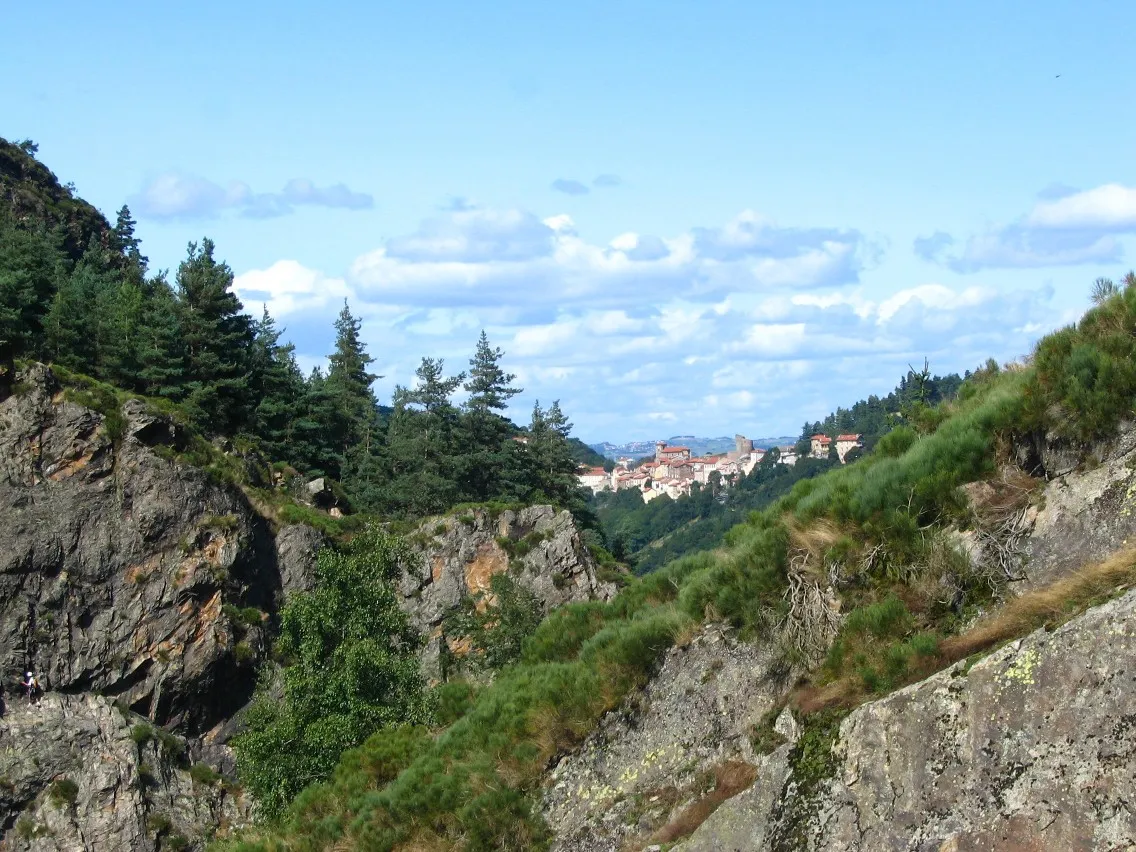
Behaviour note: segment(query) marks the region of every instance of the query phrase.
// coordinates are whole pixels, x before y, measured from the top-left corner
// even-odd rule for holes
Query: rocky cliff
[[[647,687],[605,718],[579,749],[561,759],[547,777],[542,806],[560,851],[629,852],[667,848],[689,852],[824,850],[951,852],[994,850],[1136,850],[1136,737],[1136,592],[1110,591],[1117,597],[1050,631],[1042,630],[851,711],[844,719],[835,711],[797,718],[786,706],[795,676],[767,647],[741,642],[723,625],[705,625],[691,641],[673,649]],[[974,563],[1005,574],[1007,596],[1035,592],[1136,544],[1136,430],[1126,428],[1117,440],[1079,457],[1043,446],[1045,463],[1033,478],[1014,465],[967,489],[977,521],[956,539]]]
[[[64,387],[49,368],[34,364],[18,375],[13,394],[0,402],[0,702],[0,850],[142,850],[201,849],[208,838],[248,821],[253,808],[236,787],[233,757],[226,743],[255,687],[258,667],[267,657],[275,615],[287,593],[313,587],[315,556],[325,540],[309,526],[273,524],[235,483],[182,459],[202,450],[199,440],[139,399],[120,401],[96,388]],[[567,602],[613,596],[568,513],[540,506],[517,510],[477,509],[426,523],[412,536],[415,552],[399,585],[414,623],[427,636],[426,669],[436,671],[443,618],[469,596],[487,590],[492,576],[505,571],[535,596],[544,611]],[[15,687],[23,673],[34,670],[47,691],[34,706]],[[239,465],[234,453],[214,448],[216,454]]]
[[[468,597],[489,592],[492,576],[507,572],[520,585],[533,593],[546,614],[550,609],[573,601],[610,599],[618,589],[614,583],[600,579],[599,567],[582,540],[570,513],[547,506],[532,506],[517,510],[478,508],[425,522],[410,538],[417,556],[406,569],[400,582],[404,606],[417,630],[428,640],[423,653],[424,671],[430,680],[440,677],[439,658],[443,643],[457,638],[443,636],[443,620]]]
[[[268,623],[284,589],[308,583],[319,537],[304,526],[275,531],[237,488],[217,481],[201,470],[173,460],[189,439],[175,424],[133,399],[100,413],[73,400],[46,366],[34,365],[18,376],[15,393],[0,404],[0,627],[0,659],[8,709],[0,724],[0,825],[7,848],[152,849],[157,836],[176,835],[191,841],[216,829],[220,813],[237,814],[222,797],[209,806],[185,778],[190,761],[209,760],[215,770],[232,771],[231,756],[223,744],[228,721],[253,693],[256,665],[266,656]],[[134,742],[122,714],[111,709],[111,701],[143,723],[187,737],[180,762],[163,761]],[[47,692],[41,704],[30,708],[13,687],[26,670],[35,671]],[[159,812],[168,815],[173,828],[146,832],[144,823]],[[62,808],[54,808],[61,779],[78,786]]]
[[[917,850],[929,852],[978,852],[982,850],[1130,850],[1136,847],[1136,736],[1136,592],[1130,592],[1050,632],[1040,630],[967,667],[965,662],[853,712],[842,723],[830,753],[802,748],[800,743],[787,743],[759,763],[759,783],[718,808],[679,849],[688,852],[743,850]]]

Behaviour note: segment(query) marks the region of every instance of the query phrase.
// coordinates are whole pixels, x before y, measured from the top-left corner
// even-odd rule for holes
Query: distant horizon
[[[723,434],[742,421],[774,434],[893,386],[909,365],[929,361],[940,375],[1027,355],[1041,336],[1080,317],[1096,277],[1120,278],[1130,267],[1136,231],[1136,116],[1131,113],[1136,57],[1126,37],[1136,29],[1136,4],[1037,2],[1027,10],[965,0],[942,7],[876,0],[847,7],[711,3],[533,5],[506,0],[487,8],[443,0],[389,7],[335,0],[315,9],[267,16],[257,3],[91,7],[64,0],[46,10],[28,3],[5,10],[14,39],[0,56],[7,90],[0,137],[38,142],[40,160],[108,216],[128,202],[152,269],[176,269],[188,242],[210,236],[236,275],[235,290],[252,315],[267,304],[307,370],[327,362],[335,315],[346,299],[360,318],[384,405],[427,355],[463,371],[483,328],[522,388],[508,415],[525,423],[534,403],[558,400],[580,436],[643,436],[681,424],[701,434]]]

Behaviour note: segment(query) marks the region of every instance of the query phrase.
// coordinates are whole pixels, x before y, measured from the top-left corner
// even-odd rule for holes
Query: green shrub
[[[74,804],[78,796],[79,788],[77,783],[67,778],[62,778],[54,781],[49,788],[49,797],[52,803],[57,807]]]
[[[247,642],[242,641],[237,643],[233,648],[233,655],[234,659],[239,665],[243,665],[252,661],[255,657],[255,653],[252,648]]]
[[[154,736],[158,739],[164,753],[172,759],[179,760],[183,758],[186,750],[185,740],[159,726],[153,729]]]
[[[152,813],[147,817],[146,822],[147,831],[151,834],[157,835],[167,831],[171,828],[172,822],[169,816],[163,813]]]
[[[426,722],[430,713],[415,651],[421,644],[399,604],[401,597],[393,583],[411,556],[404,543],[373,526],[340,548],[326,547],[317,555],[317,588],[292,596],[280,615],[279,655],[284,662],[284,698],[281,702],[269,681],[263,681],[246,716],[247,730],[234,739],[239,776],[267,814],[279,813],[310,780],[329,777],[343,751],[361,744],[375,729],[405,721]]]
[[[146,745],[154,736],[154,729],[148,724],[144,723],[140,723],[133,726],[131,730],[131,739],[140,747]]]
[[[498,670],[520,658],[524,640],[534,632],[543,619],[543,608],[539,598],[506,573],[491,576],[489,591],[464,599],[461,606],[445,618],[444,625],[446,635],[468,637],[472,651],[466,660],[475,668]]]
[[[478,693],[476,685],[468,681],[458,679],[445,682],[434,687],[431,692],[431,701],[433,705],[433,721],[435,725],[442,727],[450,726],[469,711],[473,705]]]
[[[216,784],[221,779],[221,775],[207,764],[201,763],[195,763],[189,770],[190,777],[194,783],[209,786]]]

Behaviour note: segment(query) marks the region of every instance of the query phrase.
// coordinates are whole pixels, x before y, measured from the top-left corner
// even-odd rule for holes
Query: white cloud
[[[340,306],[344,300],[352,297],[351,291],[342,279],[328,277],[317,271],[306,268],[294,260],[281,260],[262,270],[251,270],[235,277],[233,289],[248,309],[253,310],[260,304],[266,304],[271,315],[277,319],[312,311],[321,311],[331,305]]]
[[[274,314],[290,317],[293,327],[317,319],[328,327],[344,296],[364,322],[364,336],[385,378],[375,385],[380,398],[388,401],[395,382],[408,383],[422,355],[444,358],[451,373],[465,368],[481,328],[506,352],[505,364],[526,390],[512,408],[514,418],[525,421],[534,400],[558,400],[586,438],[665,437],[662,428],[730,433],[776,434],[871,393],[887,394],[908,366],[928,357],[937,372],[976,366],[990,356],[1001,358],[1028,352],[1040,330],[1056,325],[1052,288],[1006,292],[991,285],[958,288],[931,281],[881,291],[859,283],[860,238],[845,239],[827,229],[781,229],[746,213],[715,232],[695,229],[662,239],[666,251],[641,260],[633,256],[647,238],[630,229],[604,241],[587,238],[568,216],[464,208],[446,211],[410,236],[390,241],[358,259],[345,279],[326,276],[290,261],[241,275],[237,289],[244,300],[267,295]],[[327,342],[302,352],[315,363],[328,351]]]
[[[990,268],[1025,268],[1114,263],[1120,261],[1124,251],[1118,236],[1136,233],[1136,189],[1118,184],[1108,184],[1085,191],[1046,191],[1031,210],[1016,222],[969,236],[960,250],[955,250],[956,241],[951,235],[941,232],[915,239],[914,252],[925,260],[943,264],[957,272],[971,273]]]
[[[374,206],[372,195],[352,191],[342,183],[327,187],[319,187],[305,177],[288,180],[280,193],[257,193],[246,183],[234,180],[224,187],[203,177],[174,170],[158,174],[147,180],[139,192],[128,199],[133,211],[141,216],[159,220],[213,219],[229,209],[247,218],[270,218],[290,214],[295,204],[354,210],[368,209]]]
[[[759,292],[844,285],[858,280],[864,240],[855,230],[782,228],[745,211],[721,229],[697,229],[668,238],[626,232],[603,245],[581,238],[571,217],[561,214],[541,219],[526,211],[465,208],[446,212],[423,223],[414,234],[394,238],[358,259],[350,269],[349,280],[366,298],[435,306],[504,303],[515,305],[621,304],[637,295],[653,302],[677,297],[706,300],[734,291]]]
[[[1061,229],[1082,228],[1129,232],[1136,230],[1136,188],[1127,187],[1117,184],[1107,184],[1088,191],[1067,195],[1061,198],[1036,205],[1027,218],[1027,223],[1033,227]]]

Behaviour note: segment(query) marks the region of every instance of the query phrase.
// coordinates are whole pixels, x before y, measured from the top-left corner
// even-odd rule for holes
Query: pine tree
[[[279,460],[292,460],[290,443],[292,439],[293,423],[299,416],[301,403],[305,390],[303,378],[295,359],[294,347],[291,343],[281,344],[282,330],[277,329],[275,322],[265,306],[260,320],[254,324],[250,361],[250,389],[256,404],[253,421],[253,431],[262,440],[264,448],[271,458]]]
[[[215,434],[236,434],[249,420],[248,380],[248,359],[252,336],[251,321],[242,311],[241,303],[231,289],[234,277],[228,265],[214,260],[214,243],[206,237],[199,248],[196,243],[189,243],[187,258],[179,267],[177,277],[182,337],[186,352],[187,394],[186,403],[196,422],[203,430]]]
[[[0,385],[11,382],[13,359],[19,355],[40,353],[44,345],[43,320],[63,275],[65,261],[59,246],[58,233],[20,228],[4,217],[0,217]]]
[[[371,385],[380,376],[368,372],[367,368],[373,361],[360,339],[361,321],[354,317],[346,301],[335,323],[336,335],[335,351],[329,356],[329,370],[326,382],[326,391],[332,401],[334,412],[333,422],[329,423],[330,435],[338,454],[345,457],[350,449],[371,433],[377,423],[378,409]]]
[[[501,413],[506,409],[508,400],[523,390],[510,385],[516,376],[501,370],[500,361],[504,354],[501,349],[491,347],[483,329],[470,365],[469,378],[463,387],[470,395],[464,407],[466,413],[463,419],[463,444],[465,452],[461,454],[457,474],[466,498],[475,501],[484,501],[504,496],[503,492],[513,490],[505,485],[504,479],[512,461],[509,443],[515,428]]]
[[[127,205],[123,205],[117,213],[116,223],[111,233],[113,247],[122,257],[125,269],[130,279],[135,283],[141,285],[145,277],[148,259],[142,255],[140,250],[141,242],[135,235],[136,223]]]
[[[387,491],[387,503],[406,515],[425,515],[442,511],[457,502],[460,492],[455,473],[455,436],[458,414],[450,399],[464,378],[463,374],[445,378],[443,359],[424,358],[416,371],[417,383],[413,389],[397,386],[394,395],[394,409],[388,434],[388,450],[392,475]]]
[[[163,270],[144,284],[136,346],[137,356],[140,366],[136,382],[137,388],[148,395],[179,399],[184,395],[185,373],[185,359],[178,301]]]

